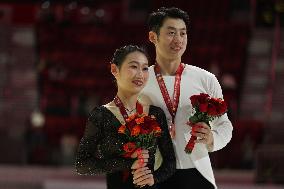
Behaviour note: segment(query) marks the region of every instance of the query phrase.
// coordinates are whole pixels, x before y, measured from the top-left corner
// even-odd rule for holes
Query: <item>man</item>
[[[205,123],[197,123],[202,128],[198,128],[193,132],[188,124],[188,119],[192,112],[192,107],[190,101],[190,96],[202,93],[206,93],[212,97],[223,98],[222,91],[220,86],[215,76],[209,72],[194,66],[182,63],[182,56],[186,49],[187,43],[187,28],[189,21],[188,14],[180,9],[176,8],[165,8],[163,7],[150,14],[148,22],[149,30],[149,40],[155,45],[156,53],[156,63],[149,68],[149,79],[147,84],[142,92],[141,99],[150,104],[161,107],[164,111],[167,117],[169,127],[174,145],[177,164],[176,174],[159,186],[162,188],[195,188],[202,189],[217,188],[208,152],[212,152],[221,149],[231,140],[233,127],[226,114],[216,119],[210,123],[211,128]],[[196,144],[191,154],[187,154],[184,149],[191,135],[197,136]]]

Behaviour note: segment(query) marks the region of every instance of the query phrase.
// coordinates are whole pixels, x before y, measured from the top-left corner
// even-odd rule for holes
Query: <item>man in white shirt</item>
[[[150,14],[148,22],[149,30],[149,40],[155,45],[156,53],[156,63],[149,68],[149,80],[142,92],[141,99],[145,102],[162,108],[167,116],[169,128],[172,135],[177,163],[177,169],[175,175],[160,185],[160,188],[195,188],[202,189],[217,188],[208,152],[212,152],[223,148],[231,140],[233,127],[226,114],[214,120],[210,124],[211,128],[205,123],[198,123],[201,127],[192,132],[191,127],[187,124],[189,116],[192,114],[192,106],[189,98],[193,95],[204,93],[216,98],[223,98],[222,90],[215,76],[209,72],[197,67],[183,63],[181,58],[186,49],[187,43],[187,31],[189,18],[187,13],[178,8],[165,8],[163,7]],[[197,136],[197,140],[194,148],[191,154],[187,154],[184,150],[187,143],[192,135]]]

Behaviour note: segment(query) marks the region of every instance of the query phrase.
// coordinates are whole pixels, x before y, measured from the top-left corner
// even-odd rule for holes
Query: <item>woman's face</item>
[[[142,53],[138,51],[134,51],[136,52],[129,53],[125,58],[121,65],[120,69],[116,66],[115,70],[115,74],[112,70],[112,72],[115,77],[117,82],[118,90],[122,90],[129,93],[136,94],[140,92],[144,87],[146,83],[148,80],[149,75],[148,70],[148,60],[146,56]]]

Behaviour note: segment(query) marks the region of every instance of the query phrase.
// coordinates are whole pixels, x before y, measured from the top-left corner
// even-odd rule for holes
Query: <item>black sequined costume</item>
[[[89,175],[93,175],[105,173],[107,176],[107,189],[129,189],[136,187],[132,184],[133,179],[130,168],[135,160],[136,159],[126,158],[121,157],[121,148],[124,142],[122,136],[118,134],[118,127],[121,125],[119,121],[112,112],[103,106],[95,108],[91,113],[87,123],[85,133],[80,143],[76,159],[76,169],[79,174]],[[176,166],[176,162],[172,142],[169,134],[165,115],[161,108],[150,106],[149,111],[149,115],[154,115],[159,123],[162,130],[162,135],[158,139],[155,148],[151,148],[149,151],[149,161],[147,166],[152,170],[155,184],[152,187],[146,186],[142,188],[156,188],[156,184],[163,181],[168,178],[174,173]],[[160,167],[154,172],[154,165],[156,148],[157,144],[163,158],[163,161]],[[129,172],[127,180],[123,179],[124,173]]]

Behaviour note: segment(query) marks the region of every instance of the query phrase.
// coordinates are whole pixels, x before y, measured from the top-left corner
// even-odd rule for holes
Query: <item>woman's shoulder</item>
[[[109,115],[109,113],[106,107],[102,106],[97,106],[93,108],[89,114],[89,120],[98,119],[102,119],[107,115]]]
[[[160,116],[161,115],[165,115],[163,110],[162,109],[162,108],[152,105],[149,105],[149,115],[155,115]]]
[[[92,115],[93,115],[104,112],[105,107],[103,106],[97,106],[95,107],[91,110],[89,114]]]

